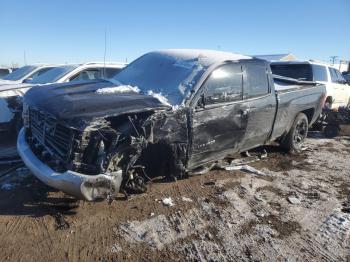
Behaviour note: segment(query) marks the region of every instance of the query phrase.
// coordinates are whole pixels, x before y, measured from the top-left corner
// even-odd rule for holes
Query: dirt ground
[[[45,186],[30,175],[28,171],[17,163],[16,171],[0,178],[0,261],[181,261],[185,260],[196,261],[350,261],[350,138],[342,137],[334,139],[325,139],[315,134],[307,140],[307,149],[298,155],[291,155],[281,152],[275,147],[267,147],[268,157],[251,165],[267,175],[258,175],[235,171],[214,170],[206,174],[170,183],[154,183],[150,185],[147,193],[135,196],[128,200],[121,198],[109,204],[105,202],[91,203],[76,200]],[[162,203],[163,199],[169,197],[174,201],[174,206],[167,206]],[[2,171],[12,167],[16,164],[3,164]]]

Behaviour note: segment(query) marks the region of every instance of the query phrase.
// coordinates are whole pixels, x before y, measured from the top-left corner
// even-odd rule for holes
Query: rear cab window
[[[100,78],[101,78],[101,73],[102,73],[99,68],[88,68],[90,69],[86,69],[78,73],[72,77],[71,77],[69,81],[81,81],[94,80]]]
[[[116,75],[121,71],[121,68],[103,68],[102,70],[101,68],[103,78],[107,79],[112,78]]]
[[[325,66],[313,64],[312,67],[313,72],[314,80],[315,81],[327,82],[328,81],[327,70]]]
[[[285,77],[293,78],[298,80],[307,81],[313,81],[313,74],[311,65],[307,63],[303,64],[271,64],[271,69],[273,74],[279,75]]]
[[[268,69],[266,64],[262,62],[253,62],[251,63],[245,63],[243,66],[244,75],[243,80],[244,98],[247,99],[259,97],[264,96],[270,93],[270,90],[268,74]]]

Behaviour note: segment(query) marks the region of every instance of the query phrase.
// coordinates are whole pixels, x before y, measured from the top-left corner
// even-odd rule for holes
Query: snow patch
[[[163,104],[168,106],[172,106],[171,105],[166,97],[164,96],[160,93],[156,93],[151,90],[149,90],[147,94],[157,99]]]
[[[126,85],[122,85],[120,86],[104,88],[97,89],[96,92],[98,94],[107,94],[122,93],[133,92],[138,93],[140,92],[139,88],[135,86]]]
[[[195,64],[194,60],[190,61],[183,60],[179,59],[178,58],[174,64],[174,66],[180,67],[190,70],[195,66],[196,66],[196,62]]]

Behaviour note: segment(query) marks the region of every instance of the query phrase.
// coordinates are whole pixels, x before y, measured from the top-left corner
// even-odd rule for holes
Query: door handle
[[[250,110],[248,109],[242,109],[241,111],[240,109],[240,114],[242,118],[244,118],[248,117]]]

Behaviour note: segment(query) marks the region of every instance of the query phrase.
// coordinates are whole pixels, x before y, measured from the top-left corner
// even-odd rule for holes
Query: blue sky
[[[60,63],[67,63],[94,61],[102,61],[104,54],[104,34],[107,33],[107,61],[130,61],[148,51],[166,48],[196,48],[215,49],[246,54],[266,54],[291,52],[300,58],[329,60],[329,56],[336,55],[344,59],[350,59],[350,0],[263,0],[228,1],[223,0],[209,1],[192,0],[162,1],[150,0],[146,1],[138,0],[119,1],[113,0],[78,0],[74,1],[70,0],[45,1],[39,0],[0,1],[0,23],[1,27],[0,42],[0,64],[24,63],[24,50],[27,63],[45,62]]]

